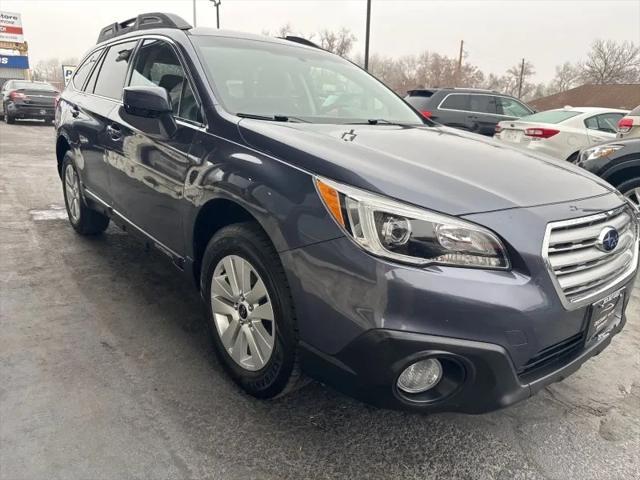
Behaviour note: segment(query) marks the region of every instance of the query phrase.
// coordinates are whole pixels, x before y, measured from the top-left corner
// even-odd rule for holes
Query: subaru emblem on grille
[[[619,238],[619,233],[615,228],[608,226],[603,229],[600,233],[597,240],[596,247],[603,251],[609,252],[615,249],[618,244]]]

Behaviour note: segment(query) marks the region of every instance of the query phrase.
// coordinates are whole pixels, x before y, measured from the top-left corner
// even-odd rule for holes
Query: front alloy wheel
[[[225,349],[232,359],[242,368],[249,371],[256,371],[261,369],[267,364],[273,352],[276,326],[272,304],[263,280],[250,262],[237,255],[227,255],[219,260],[214,270],[211,286],[211,302],[216,330]]]
[[[625,192],[624,191],[624,196],[630,200],[633,204],[640,208],[640,187],[637,187],[632,189]]]
[[[299,367],[297,323],[288,281],[278,255],[265,231],[256,222],[243,222],[222,227],[210,240],[202,257],[201,280],[202,296],[207,305],[208,319],[215,351],[222,365],[236,383],[248,393],[258,398],[275,398],[303,385],[305,380]]]

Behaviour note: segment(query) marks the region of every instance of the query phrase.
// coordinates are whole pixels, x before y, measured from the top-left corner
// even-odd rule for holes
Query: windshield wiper
[[[381,118],[376,118],[374,119],[369,119],[365,121],[355,122],[350,122],[346,124],[351,125],[375,125],[382,124],[399,126],[404,127],[418,127],[424,125],[420,123],[415,123],[415,124],[399,122],[389,120]]]
[[[312,123],[307,120],[297,117],[282,115],[274,115],[270,116],[247,113],[243,113],[239,112],[241,113],[236,113],[236,116],[243,118],[272,121],[285,122],[291,122]]]
[[[374,119],[368,119],[367,122],[370,125],[384,124],[401,126],[406,127],[413,127],[423,125],[421,124],[415,123],[417,124],[411,124],[393,121],[381,118],[378,118]]]

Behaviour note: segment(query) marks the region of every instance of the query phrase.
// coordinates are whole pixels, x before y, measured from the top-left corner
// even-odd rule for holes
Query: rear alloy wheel
[[[81,200],[80,193],[80,188],[78,176],[72,164],[68,163],[65,169],[64,181],[65,195],[67,202],[70,221],[74,224],[78,223],[80,220],[80,204]]]
[[[95,235],[103,232],[108,226],[110,221],[108,217],[88,207],[83,200],[80,180],[74,164],[71,152],[67,152],[64,158],[62,168],[62,177],[64,198],[69,220],[76,232],[82,235]]]

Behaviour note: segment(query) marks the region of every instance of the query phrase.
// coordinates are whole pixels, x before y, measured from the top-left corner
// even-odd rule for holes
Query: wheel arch
[[[602,178],[615,187],[628,180],[635,178],[640,178],[640,156],[629,158],[623,161],[618,163],[607,170],[602,174]]]
[[[62,166],[64,158],[66,152],[72,150],[71,143],[67,135],[62,131],[58,136],[56,142],[56,149],[57,169],[60,177],[62,178]]]
[[[225,197],[217,197],[209,200],[199,208],[194,221],[191,238],[191,243],[193,259],[193,266],[192,268],[195,284],[200,286],[200,275],[203,255],[210,240],[219,230],[227,226],[237,223],[250,221],[255,223],[263,230],[274,246],[278,251],[278,240],[274,241],[274,237],[256,215],[247,208],[236,201]]]

